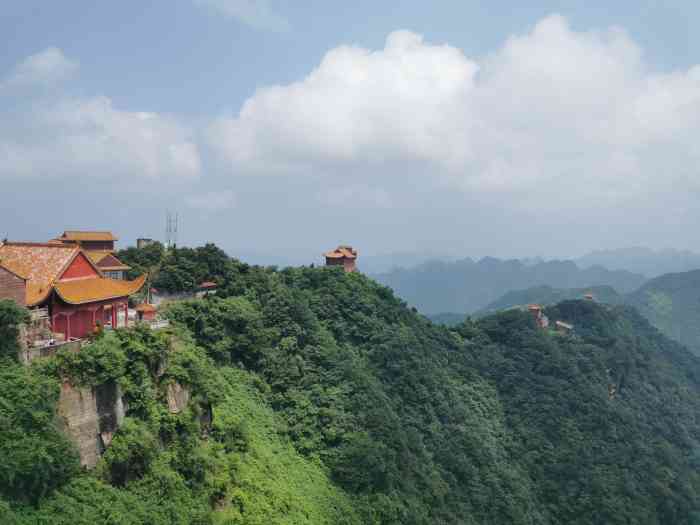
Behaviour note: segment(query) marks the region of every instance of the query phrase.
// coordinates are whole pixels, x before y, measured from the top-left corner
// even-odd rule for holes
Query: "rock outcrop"
[[[171,413],[177,414],[183,411],[188,405],[191,395],[189,388],[183,386],[178,383],[170,383],[167,387],[167,398],[168,408]]]
[[[111,442],[113,435],[123,421],[125,410],[120,388],[116,383],[109,383],[92,388],[88,387],[75,387],[66,381],[62,385],[58,405],[58,414],[62,421],[65,432],[75,444],[79,451],[81,465],[89,469],[95,466],[105,449]]]

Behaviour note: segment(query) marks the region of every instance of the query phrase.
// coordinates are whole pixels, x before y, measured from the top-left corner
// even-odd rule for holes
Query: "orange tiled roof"
[[[97,264],[112,253],[108,251],[98,250],[85,250],[84,253],[91,259],[93,263]]]
[[[357,250],[349,246],[340,246],[332,251],[324,253],[324,256],[328,258],[344,258],[353,259],[357,258]]]
[[[104,271],[115,270],[129,270],[131,267],[122,263],[114,254],[114,252],[98,250],[86,250],[84,253],[91,259],[94,264]]]
[[[0,269],[2,269],[16,276],[17,277],[26,281],[27,277],[25,275],[21,274],[2,264],[2,260],[0,260]]]
[[[58,238],[61,239],[71,241],[117,241],[119,238],[114,237],[112,233],[108,231],[66,231]]]
[[[94,278],[71,281],[63,281],[55,284],[54,288],[61,299],[65,302],[71,304],[81,304],[123,297],[127,297],[139,291],[143,287],[147,275],[143,275],[133,281],[116,280],[105,278]]]
[[[28,306],[33,306],[46,298],[52,289],[52,283],[62,272],[79,252],[79,247],[71,245],[62,245],[46,243],[35,243],[9,242],[0,245],[0,260],[7,269],[27,279],[27,292],[26,302]]]
[[[214,282],[208,281],[204,281],[206,282],[202,282],[199,286],[200,289],[205,289],[216,288],[218,285]]]
[[[142,303],[137,306],[136,309],[137,312],[145,312],[143,313],[152,312],[156,312],[157,308],[153,305],[146,303]]]

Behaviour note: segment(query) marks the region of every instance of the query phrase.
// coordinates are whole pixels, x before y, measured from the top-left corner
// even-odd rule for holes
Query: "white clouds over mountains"
[[[538,23],[529,33],[512,37],[487,57],[471,58],[448,44],[433,45],[412,31],[391,32],[383,49],[373,50],[344,45],[328,51],[319,65],[298,83],[261,88],[246,101],[237,115],[209,119],[205,125],[191,125],[172,116],[117,108],[106,96],[69,97],[56,87],[50,96],[36,96],[4,114],[0,126],[0,178],[66,176],[88,178],[120,175],[135,179],[193,180],[200,176],[205,158],[220,169],[218,183],[275,174],[293,181],[310,176],[319,192],[300,195],[336,207],[350,203],[364,207],[387,208],[400,204],[397,194],[413,196],[415,206],[426,202],[434,192],[448,190],[509,207],[556,211],[565,208],[624,210],[646,206],[688,206],[700,190],[700,149],[696,138],[700,132],[700,66],[666,74],[650,70],[638,45],[622,30],[575,32],[561,16],[551,16]],[[76,72],[77,64],[52,47],[24,61],[4,77],[3,85],[49,84]],[[231,16],[268,12],[266,2],[197,0],[228,11]],[[187,200],[192,207],[218,209],[232,205],[233,193],[207,194]]]
[[[405,184],[405,174],[414,174],[422,192],[441,184],[475,194],[517,194],[518,201],[552,208],[560,205],[605,206],[641,199],[658,191],[684,198],[685,192],[698,190],[700,151],[694,140],[700,130],[700,68],[665,74],[649,71],[641,50],[623,30],[576,33],[561,16],[551,16],[539,22],[530,33],[509,38],[499,50],[482,59],[470,59],[453,46],[428,44],[418,35],[403,30],[391,34],[380,51],[344,46],[329,51],[316,69],[298,83],[262,88],[246,101],[237,117],[219,119],[210,129],[210,140],[236,173],[286,172],[313,176],[346,174],[389,191]]]

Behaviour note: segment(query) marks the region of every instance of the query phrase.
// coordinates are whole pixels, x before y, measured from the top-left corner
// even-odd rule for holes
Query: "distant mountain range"
[[[582,268],[572,261],[503,260],[489,257],[476,261],[468,258],[452,262],[431,261],[409,269],[401,268],[372,276],[378,281],[394,289],[398,295],[428,316],[448,312],[470,314],[484,308],[509,291],[522,290],[536,286],[547,286],[565,289],[599,286],[609,286],[619,293],[628,293],[640,287],[647,280],[643,275],[623,270],[609,270],[601,266]]]
[[[700,356],[700,269],[688,272],[666,274],[651,280],[636,291],[625,298],[626,302],[636,308],[657,328],[669,337],[687,346],[696,354]]]
[[[509,291],[472,315],[479,317],[499,311],[534,303],[549,306],[566,300],[582,298],[586,293],[592,293],[597,302],[614,305],[625,304],[635,307],[649,322],[667,336],[685,345],[696,355],[700,355],[700,270],[667,274],[650,280],[631,293],[621,294],[609,286],[603,286],[565,289],[548,286],[536,286],[525,289]],[[462,322],[467,314],[453,313],[443,313],[429,316],[433,322],[453,326]]]
[[[620,249],[595,251],[575,260],[578,266],[584,268],[597,265],[613,270],[625,270],[644,275],[651,278],[670,273],[684,272],[692,270],[700,269],[700,254],[689,251],[673,250],[655,250],[639,247],[632,247]]]

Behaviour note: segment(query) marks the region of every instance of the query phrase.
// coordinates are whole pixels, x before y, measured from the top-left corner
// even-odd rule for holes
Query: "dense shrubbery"
[[[160,291],[171,293],[195,291],[201,282],[208,281],[223,282],[225,278],[230,278],[237,266],[222,250],[212,244],[196,248],[173,248],[166,251],[159,242],[140,249],[132,247],[120,251],[116,254],[121,261],[132,267],[129,273],[129,278],[134,278],[148,272],[151,277],[151,284]]]
[[[13,301],[7,300],[0,300],[0,359],[8,359],[12,361],[16,361],[19,349],[19,329],[20,325],[28,320],[28,314],[25,309],[18,307]]]
[[[696,525],[700,508],[700,362],[681,347],[664,338],[633,311],[578,301],[563,302],[547,310],[550,318],[575,324],[573,336],[538,331],[529,315],[514,311],[460,324],[453,329],[434,325],[407,307],[387,289],[362,276],[333,269],[292,268],[280,272],[247,266],[227,259],[218,265],[219,251],[207,247],[202,273],[220,282],[218,296],[173,304],[168,314],[175,325],[173,333],[155,333],[143,328],[106,334],[78,354],[61,354],[27,370],[16,365],[15,376],[0,379],[0,404],[22,414],[22,402],[9,395],[20,383],[30,404],[33,380],[55,384],[61,376],[83,385],[117,381],[129,407],[126,420],[94,473],[76,476],[74,455],[60,475],[35,496],[36,508],[16,491],[35,482],[33,476],[15,487],[2,479],[0,510],[20,523],[38,523],[50,516],[55,523],[410,524],[665,524]],[[175,381],[192,389],[193,401],[181,414],[170,414],[165,403],[166,385]],[[61,442],[50,419],[27,423],[22,432],[44,445]],[[11,447],[17,436],[0,434],[0,447]],[[214,408],[211,427],[202,416],[210,404]],[[49,414],[55,398],[47,397],[40,406]],[[47,476],[31,474],[44,484]]]

